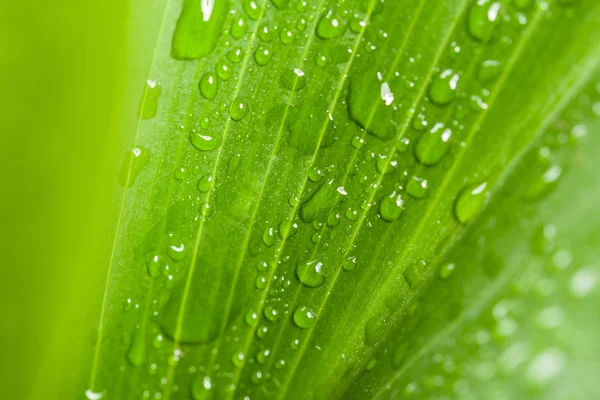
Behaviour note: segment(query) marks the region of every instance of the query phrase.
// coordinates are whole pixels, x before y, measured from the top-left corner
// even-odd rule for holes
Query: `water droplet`
[[[283,27],[280,31],[280,39],[283,44],[288,45],[292,43],[295,37],[294,33],[289,29],[285,27]]]
[[[272,4],[279,9],[283,9],[287,7],[288,5],[289,0],[271,0]]]
[[[366,370],[368,371],[372,371],[375,367],[377,363],[377,360],[375,358],[371,358],[367,364],[366,366]]]
[[[456,267],[457,266],[453,263],[449,263],[444,265],[440,268],[439,275],[442,279],[448,279],[453,273]]]
[[[296,27],[300,32],[304,32],[306,30],[307,26],[307,21],[306,19],[301,17],[301,18],[298,19],[296,23]]]
[[[429,94],[431,101],[438,105],[443,106],[449,104],[455,97],[459,79],[459,75],[454,73],[452,69],[446,69],[437,77],[433,81],[429,90]]]
[[[186,254],[185,248],[185,244],[174,236],[169,237],[169,241],[167,249],[167,253],[174,261],[178,261],[184,258]]]
[[[322,53],[318,53],[315,58],[315,60],[316,64],[320,67],[324,67],[326,66],[328,61],[327,57],[323,54]]]
[[[272,322],[276,322],[279,318],[280,314],[278,310],[274,307],[269,305],[264,308],[263,313],[266,319],[267,319]]]
[[[261,371],[257,371],[253,373],[251,377],[253,383],[257,384],[262,381],[263,375]]]
[[[502,65],[500,61],[494,60],[487,60],[483,62],[479,71],[479,80],[483,83],[491,82],[497,78],[500,74],[502,70]]]
[[[298,262],[296,268],[296,274],[301,283],[306,286],[315,288],[320,286],[324,283],[325,279],[323,272],[323,264],[316,260],[306,262]]]
[[[415,290],[419,288],[423,282],[423,278],[415,264],[410,264],[403,272],[404,278],[410,287],[411,289]]]
[[[203,399],[207,396],[207,392],[212,390],[213,386],[212,379],[208,376],[198,376],[194,381],[192,388],[192,394],[194,399],[198,400]]]
[[[240,367],[242,366],[244,361],[245,357],[243,352],[237,352],[232,355],[231,361],[234,366],[239,368]]]
[[[217,74],[221,79],[226,81],[230,79],[233,75],[233,70],[227,63],[223,62],[219,62],[216,67],[216,70]]]
[[[487,42],[491,37],[498,18],[502,3],[490,0],[477,0],[470,8],[467,25],[470,35],[478,41]]]
[[[483,182],[483,183],[466,186],[458,195],[454,204],[454,213],[457,219],[462,223],[467,223],[475,216],[484,203],[488,196],[489,192],[486,190],[487,182]]]
[[[255,283],[257,288],[258,289],[262,290],[266,288],[267,278],[263,275],[259,275],[261,276],[258,276]]]
[[[395,191],[389,195],[383,198],[380,204],[379,212],[382,219],[388,222],[394,221],[402,214],[403,210],[403,201],[401,195]]]
[[[135,329],[132,333],[132,337],[130,346],[127,353],[127,358],[132,365],[136,367],[141,366],[145,361],[146,355],[145,332],[141,329]]]
[[[258,33],[260,39],[265,42],[269,42],[273,39],[273,35],[272,32],[268,26],[269,25],[264,24],[260,26]]]
[[[286,89],[291,90],[302,90],[306,85],[306,77],[303,71],[297,68],[291,70],[285,70],[281,76],[281,80],[282,84]]]
[[[142,146],[138,146],[129,150],[126,154],[119,175],[119,181],[120,185],[127,188],[132,186],[135,180],[143,168],[148,162],[150,158],[150,153],[148,149]]]
[[[175,179],[179,180],[183,180],[187,178],[190,174],[188,169],[184,167],[180,167],[175,170],[174,175]]]
[[[91,400],[98,400],[102,399],[105,395],[105,391],[95,391],[91,389],[89,389],[85,391],[85,393],[86,399]]]
[[[406,191],[411,197],[419,199],[425,197],[428,189],[428,182],[424,179],[413,175],[410,177],[406,186]]]
[[[271,227],[268,227],[264,230],[262,238],[264,243],[267,247],[271,247],[275,244],[277,232],[275,228]]]
[[[197,188],[200,192],[204,193],[208,192],[212,190],[213,184],[213,177],[211,174],[207,174],[202,177],[199,180],[197,184]]]
[[[199,1],[188,1],[184,2],[182,10],[176,26],[172,41],[171,50],[171,56],[176,59],[195,59],[206,56],[212,52],[219,40],[221,32],[223,31],[222,25],[229,11],[228,2],[224,1],[206,0]]]
[[[449,146],[449,142],[452,133],[449,128],[445,128],[442,123],[436,123],[430,131],[425,133],[420,136],[414,148],[414,153],[419,162],[425,165],[434,165],[440,161],[447,151]]]
[[[149,275],[153,278],[155,278],[159,276],[162,265],[162,257],[158,255],[152,255],[149,260],[147,264],[147,270]]]
[[[533,181],[526,192],[526,197],[531,199],[538,198],[550,193],[556,186],[563,172],[561,167],[557,165],[552,165]]]
[[[234,99],[231,104],[229,109],[230,113],[230,117],[235,121],[239,121],[247,115],[249,111],[249,106],[247,102],[242,98],[238,98]]]
[[[412,125],[415,130],[420,131],[424,130],[427,127],[428,123],[425,118],[425,115],[420,113],[421,114],[416,115],[413,120],[413,125]]]
[[[309,179],[313,182],[317,182],[321,180],[323,176],[323,172],[320,168],[316,167],[314,167],[309,170]]]
[[[248,17],[253,20],[256,21],[262,17],[263,11],[262,7],[259,6],[255,0],[244,0],[243,7],[244,10]]]
[[[221,145],[221,140],[207,134],[202,134],[199,132],[194,131],[190,133],[190,141],[195,148],[202,151],[209,151],[213,150],[217,148]]]
[[[246,20],[241,16],[238,17],[233,19],[231,24],[231,28],[230,30],[232,35],[235,39],[239,39],[243,37],[246,33],[248,28]]]
[[[344,270],[349,271],[353,270],[356,266],[357,264],[357,260],[356,256],[347,256],[342,262],[342,266]]]
[[[299,328],[306,329],[310,328],[314,326],[316,322],[317,316],[309,307],[305,306],[300,306],[293,312],[293,321]]]
[[[268,327],[264,325],[262,325],[257,329],[256,334],[258,338],[264,338],[268,332]]]
[[[272,55],[269,49],[265,47],[261,46],[259,46],[256,50],[254,56],[256,62],[261,66],[265,66],[270,60],[272,56]]]
[[[150,119],[154,117],[157,113],[158,105],[159,98],[162,92],[162,87],[160,82],[153,80],[147,80],[144,89],[144,91],[140,105],[140,110],[139,114],[142,119]]]
[[[259,364],[265,364],[267,361],[271,353],[272,352],[268,349],[261,349],[257,354],[256,359]]]
[[[237,47],[227,53],[227,58],[232,62],[237,63],[241,62],[243,58],[243,54],[244,54],[241,48]]]
[[[346,27],[345,22],[341,18],[334,10],[330,9],[322,16],[318,23],[316,32],[319,37],[323,39],[330,39],[342,36],[344,34]]]
[[[293,339],[290,344],[290,348],[293,350],[295,350],[299,349],[300,345],[300,340],[298,339]]]
[[[301,219],[306,222],[311,222],[319,215],[329,211],[334,206],[337,193],[333,179],[320,186],[314,194],[306,201],[302,205],[300,212]]]
[[[256,312],[252,311],[248,311],[246,314],[244,319],[246,323],[249,327],[251,327],[255,326],[258,320],[258,315]]]

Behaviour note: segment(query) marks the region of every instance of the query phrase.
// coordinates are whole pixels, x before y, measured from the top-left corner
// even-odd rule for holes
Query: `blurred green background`
[[[92,338],[97,311],[90,302],[97,301],[96,291],[105,277],[103,239],[107,232],[101,230],[111,216],[113,170],[117,169],[122,145],[121,132],[136,115],[128,116],[129,93],[128,81],[139,72],[129,50],[136,45],[127,40],[130,19],[129,2],[112,0],[98,1],[79,0],[51,2],[2,2],[0,9],[0,83],[2,101],[0,124],[2,176],[1,216],[2,226],[2,267],[0,312],[2,316],[1,343],[0,399],[60,399],[60,384],[78,372],[69,365],[76,365],[79,346]]]

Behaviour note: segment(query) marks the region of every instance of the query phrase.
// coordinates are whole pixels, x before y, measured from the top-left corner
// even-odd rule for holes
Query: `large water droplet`
[[[316,260],[306,262],[298,262],[296,268],[296,274],[301,283],[309,287],[318,287],[322,285],[325,281],[325,277],[323,271],[323,264]]]
[[[177,23],[173,37],[171,51],[171,56],[176,59],[196,59],[207,55],[211,53],[215,47],[223,30],[222,25],[228,13],[228,2],[219,0],[202,0],[198,1],[184,1],[183,8]]]
[[[457,219],[462,223],[467,223],[475,216],[487,198],[489,193],[486,189],[487,185],[487,181],[482,183],[466,186],[458,195],[454,204],[454,213]]]
[[[256,62],[261,66],[265,66],[270,60],[272,56],[272,55],[269,49],[265,47],[261,46],[259,46],[256,50],[254,56]]]
[[[287,70],[282,73],[281,80],[282,84],[286,89],[291,90],[296,90],[298,91],[303,89],[306,85],[306,77],[303,71],[297,68],[291,70]]]
[[[204,132],[197,132],[193,131],[190,135],[190,141],[194,147],[195,147],[199,150],[204,151],[208,151],[213,150],[217,148],[221,145],[221,140],[212,136],[211,136]]]
[[[244,10],[248,17],[255,21],[261,18],[262,15],[264,11],[262,7],[259,6],[256,0],[244,0],[243,7]]]
[[[210,73],[205,73],[201,78],[198,85],[202,95],[207,99],[210,100],[214,99],[217,93],[218,85],[216,77]]]
[[[410,177],[406,186],[406,191],[411,197],[416,198],[422,198],[426,195],[428,188],[428,184],[427,180],[416,176],[412,176]]]
[[[230,30],[232,35],[235,39],[239,39],[241,38],[246,34],[248,27],[246,20],[241,16],[238,17],[233,19],[231,24],[231,28]]]
[[[414,153],[419,162],[425,165],[434,165],[440,161],[448,149],[451,136],[451,130],[447,128],[441,123],[436,123],[430,131],[425,133],[420,136],[414,148]]]

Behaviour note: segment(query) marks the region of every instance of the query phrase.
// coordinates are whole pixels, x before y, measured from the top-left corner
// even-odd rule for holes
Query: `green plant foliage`
[[[114,240],[110,246],[98,328],[74,391],[91,399],[284,399],[459,398],[464,399],[595,398],[600,395],[594,372],[598,373],[598,293],[600,216],[595,205],[600,198],[599,122],[600,3],[596,1],[378,0],[235,0],[167,2],[140,105],[138,127],[123,160]]]

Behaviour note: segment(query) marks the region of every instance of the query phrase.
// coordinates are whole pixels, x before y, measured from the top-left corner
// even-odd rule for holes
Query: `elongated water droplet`
[[[135,329],[132,333],[132,337],[130,346],[127,355],[128,360],[133,366],[138,367],[142,365],[145,361],[146,357],[146,353],[145,332],[141,329]]]
[[[174,32],[171,49],[171,56],[176,59],[195,59],[206,56],[212,52],[216,45],[220,37],[223,23],[228,13],[228,2],[220,0],[200,0],[198,1],[185,1]]]
[[[132,186],[140,172],[150,159],[150,153],[148,149],[142,146],[137,146],[127,152],[120,171],[119,180],[120,185],[127,188]]]
[[[224,80],[225,81],[229,80],[233,75],[233,69],[225,62],[219,62],[216,67],[216,72],[220,79]]]
[[[542,197],[546,195],[552,191],[556,186],[562,174],[562,168],[557,165],[553,165],[548,168],[532,182],[526,192],[526,197],[531,199],[536,198]]]
[[[323,271],[323,264],[316,260],[306,262],[298,262],[296,268],[296,274],[301,283],[309,287],[318,287],[322,285],[325,281],[325,277]]]
[[[482,63],[479,72],[479,79],[482,83],[486,83],[495,80],[500,74],[502,70],[502,65],[500,61],[494,60],[487,60]]]
[[[477,0],[470,8],[467,25],[470,35],[478,41],[487,42],[491,37],[498,18],[502,3],[490,0]]]
[[[249,111],[249,106],[247,102],[242,98],[237,98],[232,101],[229,109],[230,111],[230,117],[235,121],[239,121],[247,115]]]
[[[438,105],[443,106],[449,104],[455,98],[457,86],[459,81],[459,75],[454,73],[454,71],[450,69],[446,69],[437,77],[432,82],[429,92],[429,96],[432,102]]]
[[[140,109],[139,114],[142,119],[150,119],[154,117],[157,113],[158,105],[159,98],[162,92],[161,83],[157,81],[153,80],[147,80],[145,86],[144,91],[140,105]]]
[[[204,151],[208,151],[213,150],[217,148],[221,145],[221,140],[212,136],[207,133],[195,132],[190,133],[190,141],[194,147],[195,147],[199,150]]]
[[[244,0],[243,7],[244,10],[248,17],[253,20],[256,21],[261,18],[262,15],[264,11],[262,7],[259,6],[256,0]]]
[[[442,279],[446,279],[450,277],[453,273],[456,267],[457,266],[453,263],[449,263],[442,266],[439,271],[439,275]]]
[[[322,39],[330,39],[342,36],[345,32],[346,26],[345,22],[334,10],[330,9],[321,17],[318,23],[316,32],[318,36]]]
[[[149,260],[147,264],[147,270],[149,275],[154,278],[158,277],[163,266],[163,261],[161,256],[157,255],[152,255]]]
[[[310,222],[314,220],[317,216],[330,210],[334,206],[337,192],[333,179],[320,186],[317,190],[307,201],[302,204],[300,211],[300,216],[303,221]]]
[[[300,328],[304,329],[308,329],[314,326],[316,322],[317,316],[312,309],[306,306],[300,306],[293,312],[293,319],[295,324]]]
[[[414,148],[414,152],[415,156],[419,162],[425,165],[434,165],[440,161],[447,151],[449,146],[449,141],[451,137],[451,131],[449,128],[445,128],[442,123],[436,123],[430,131],[425,133],[420,136]]]
[[[383,198],[380,204],[379,213],[382,219],[388,222],[395,221],[402,213],[404,209],[403,206],[403,200],[400,194],[395,191],[389,195]]]
[[[275,244],[277,232],[275,228],[273,227],[268,227],[264,230],[262,238],[264,243],[267,247],[271,247]]]
[[[454,204],[454,213],[457,219],[462,223],[467,223],[476,215],[488,196],[489,192],[486,190],[487,182],[466,186],[459,194]]]
[[[241,16],[238,17],[233,19],[231,24],[231,28],[230,30],[232,35],[235,39],[239,39],[243,37],[247,32],[248,26],[246,20]]]

